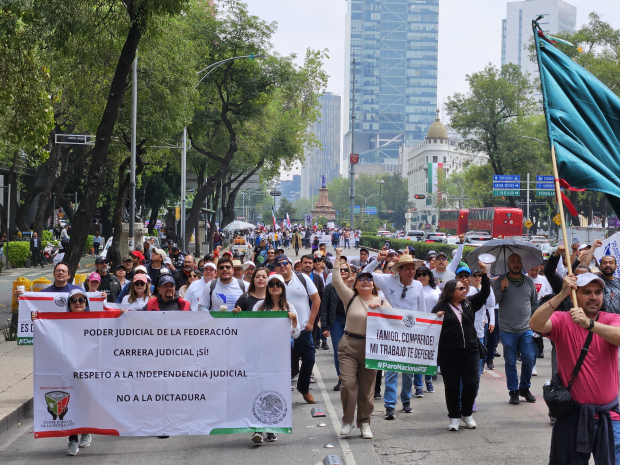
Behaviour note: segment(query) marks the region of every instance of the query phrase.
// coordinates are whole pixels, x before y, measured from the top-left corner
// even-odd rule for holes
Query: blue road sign
[[[360,212],[360,206],[356,205],[354,205],[354,214],[359,214]]]
[[[540,175],[542,176],[536,176],[536,181],[539,182],[554,182],[554,177],[552,176],[544,176]]]
[[[519,189],[520,187],[520,183],[516,182],[494,182],[493,185],[493,189]]]
[[[493,181],[498,181],[502,182],[511,181],[520,181],[520,175],[494,175],[493,177]]]
[[[536,189],[540,190],[545,189],[554,190],[555,188],[554,183],[537,183],[536,185]]]
[[[377,207],[366,207],[366,214],[369,215],[376,215],[377,213]]]

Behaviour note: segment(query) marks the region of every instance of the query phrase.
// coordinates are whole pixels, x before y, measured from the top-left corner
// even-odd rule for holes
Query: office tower
[[[309,129],[323,146],[306,152],[305,161],[301,168],[301,198],[310,198],[319,194],[318,189],[322,187],[322,178],[324,174],[327,183],[340,175],[340,144],[341,122],[341,96],[326,91],[318,100],[321,106],[319,119]]]
[[[511,63],[520,65],[523,71],[531,74],[531,79],[538,77],[538,64],[530,60],[528,47],[532,42],[532,21],[542,15],[544,17],[539,20],[539,24],[545,33],[554,34],[563,32],[574,33],[576,24],[576,8],[563,0],[523,0],[525,1],[508,2],[506,19],[502,20],[502,47],[501,64]]]
[[[360,154],[360,165],[358,171],[366,172],[370,169],[363,164],[374,164],[376,172],[397,172],[399,146],[406,141],[423,141],[434,119],[437,106],[438,20],[439,0],[349,0],[345,27],[345,88],[347,92],[344,117],[346,126],[343,151],[347,164],[351,146],[351,108],[353,95],[353,58],[356,58],[355,101],[355,153]]]
[[[289,202],[293,203],[300,198],[301,186],[301,175],[293,175],[293,180],[282,180],[280,183],[280,190],[282,194],[281,197],[286,198]]]

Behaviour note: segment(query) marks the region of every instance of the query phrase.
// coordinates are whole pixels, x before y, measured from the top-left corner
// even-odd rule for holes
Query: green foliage
[[[280,208],[276,212],[276,216],[279,218],[285,218],[287,211],[291,219],[297,216],[295,208],[293,204],[289,200],[285,198],[281,198],[280,204]]]
[[[416,251],[416,257],[420,259],[425,259],[429,251],[433,250],[436,252],[445,252],[450,258],[453,250],[457,248],[457,246],[447,244],[437,243],[417,242],[399,239],[400,240],[371,236],[362,235],[360,242],[361,246],[368,247],[375,249],[382,249],[384,246],[386,241],[389,241],[392,249],[396,250],[404,248],[408,246],[413,246]],[[464,248],[463,257],[464,257],[476,249],[475,247],[465,246]]]
[[[84,253],[89,253],[91,248],[93,247],[93,240],[94,236],[92,235],[88,235],[86,243],[84,249]]]
[[[12,266],[17,267],[23,267],[26,261],[30,255],[30,243],[27,241],[13,241],[15,242],[6,243],[3,247],[3,251],[4,255],[8,257],[8,261]],[[9,245],[8,250],[8,255],[7,254],[7,244]]]
[[[52,232],[48,230],[43,230],[41,235],[41,239],[42,243],[45,243],[49,241],[52,241],[54,237]]]

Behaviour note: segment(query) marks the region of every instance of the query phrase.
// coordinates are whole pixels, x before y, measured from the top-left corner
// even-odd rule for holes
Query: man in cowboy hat
[[[385,298],[393,308],[398,309],[426,312],[422,283],[414,279],[416,269],[423,264],[423,260],[416,260],[410,255],[405,254],[400,257],[397,262],[393,264],[391,269],[394,274],[386,274],[372,273],[375,285],[384,293]],[[388,372],[385,375],[384,404],[386,409],[385,420],[395,420],[395,414],[397,383],[398,372]],[[402,387],[400,395],[404,413],[411,413],[413,409],[409,406],[412,395],[413,373],[402,373]],[[385,261],[388,256],[388,252],[384,250],[378,254],[377,258],[364,268],[364,272],[371,272]]]

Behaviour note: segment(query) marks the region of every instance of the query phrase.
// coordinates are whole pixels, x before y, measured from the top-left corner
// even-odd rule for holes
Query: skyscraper
[[[341,96],[326,91],[318,100],[321,107],[319,120],[313,124],[309,130],[314,133],[316,138],[322,144],[322,148],[316,148],[306,153],[304,163],[301,168],[301,197],[306,199],[318,194],[322,181],[320,176],[324,175],[328,184],[335,177],[340,176],[340,145],[341,123]]]
[[[349,155],[351,148],[351,110],[353,95],[353,57],[356,61],[355,91],[355,152],[360,154],[360,164],[377,164],[377,171],[389,171],[398,165],[398,148],[405,141],[423,141],[434,119],[437,106],[438,20],[439,0],[349,0],[346,19],[345,56],[345,87],[347,94],[345,101],[345,117],[347,122],[343,153]]]
[[[538,77],[538,64],[530,60],[527,48],[532,40],[532,21],[540,16],[544,17],[538,22],[545,33],[554,34],[561,32],[574,33],[576,24],[576,7],[562,0],[525,0],[521,1],[508,2],[506,18],[502,22],[502,49],[501,64],[511,63],[520,65],[523,71],[531,74],[531,79]]]

